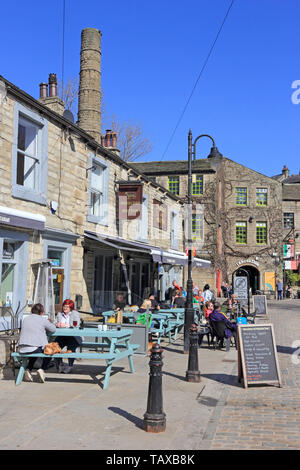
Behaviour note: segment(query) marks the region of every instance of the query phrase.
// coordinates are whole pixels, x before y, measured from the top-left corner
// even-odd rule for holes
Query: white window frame
[[[171,210],[170,215],[170,247],[177,250],[178,248],[178,232],[179,232],[178,228],[179,216],[177,211],[173,210]]]
[[[15,105],[14,116],[14,134],[12,154],[12,196],[21,199],[37,203],[43,205],[47,205],[47,174],[48,152],[48,123],[46,119],[38,114],[30,110],[16,101]],[[18,145],[18,132],[20,119],[26,120],[38,128],[36,144],[37,144],[36,167],[36,180],[34,188],[30,188],[23,185],[17,184]]]
[[[96,165],[102,168],[102,184],[100,212],[99,216],[92,214],[92,190],[91,185],[92,173],[92,169],[90,170],[89,189],[89,206],[87,219],[89,223],[90,222],[103,225],[108,225],[108,202],[109,182],[110,166],[108,162],[93,154],[90,154],[90,167],[96,166]]]

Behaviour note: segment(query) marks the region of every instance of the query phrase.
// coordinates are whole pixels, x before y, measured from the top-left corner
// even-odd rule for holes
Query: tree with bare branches
[[[131,123],[127,121],[123,123],[119,122],[114,116],[112,116],[111,123],[111,130],[117,133],[117,146],[120,151],[120,156],[124,161],[131,162],[137,160],[142,157],[148,153],[152,150],[152,145],[148,138],[144,137],[142,129],[140,125],[135,123]]]
[[[58,81],[58,94],[59,98],[61,98],[65,105],[65,109],[70,110],[73,114],[77,113],[78,101],[79,78],[79,75],[73,78],[69,77],[66,83],[62,83],[61,81]]]

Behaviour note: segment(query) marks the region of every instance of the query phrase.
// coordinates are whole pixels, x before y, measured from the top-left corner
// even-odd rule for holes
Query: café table
[[[127,328],[115,327],[108,328],[106,331],[101,331],[97,328],[84,328],[82,329],[78,328],[56,328],[56,331],[48,334],[49,342],[53,341],[60,336],[79,336],[84,338],[79,352],[63,353],[55,354],[50,356],[43,353],[34,353],[24,354],[15,352],[10,355],[16,360],[21,360],[21,366],[16,381],[16,385],[19,385],[22,381],[29,357],[40,357],[64,358],[105,360],[106,364],[105,375],[103,390],[107,389],[113,364],[118,360],[127,357],[129,364],[130,372],[134,374],[133,356],[134,352],[139,348],[139,345],[129,343],[133,331]],[[94,338],[102,342],[90,341],[86,341],[85,338]],[[99,347],[103,348],[101,352],[91,350]]]

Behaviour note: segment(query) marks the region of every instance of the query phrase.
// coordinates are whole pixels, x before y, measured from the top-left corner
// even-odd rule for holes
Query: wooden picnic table
[[[78,336],[83,337],[83,341],[80,352],[64,353],[55,354],[50,356],[42,353],[36,353],[22,354],[16,351],[10,355],[16,360],[20,359],[22,361],[16,381],[16,385],[19,385],[22,381],[29,357],[75,358],[76,359],[100,359],[105,360],[106,364],[105,376],[103,390],[107,389],[109,382],[112,365],[118,360],[128,356],[130,372],[134,374],[133,357],[134,352],[138,349],[139,345],[131,344],[130,340],[133,330],[121,328],[113,328],[106,331],[99,331],[98,328],[57,328],[55,332],[49,334],[49,341],[53,341],[57,336]],[[83,352],[82,349],[89,349],[101,346],[102,352],[94,351]],[[95,338],[102,342],[89,341],[85,341],[85,338]]]

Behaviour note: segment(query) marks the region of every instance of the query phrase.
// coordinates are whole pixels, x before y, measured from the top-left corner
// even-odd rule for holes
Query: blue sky
[[[268,176],[279,174],[285,164],[293,174],[300,172],[300,104],[292,104],[292,83],[300,78],[300,39],[299,32],[300,2],[296,0],[235,0],[212,54],[169,147],[168,143],[230,4],[232,0],[150,0],[116,0],[112,2],[97,0],[65,0],[65,47],[64,78],[73,77],[79,74],[81,29],[92,26],[102,31],[102,84],[106,116],[114,114],[121,120],[140,124],[153,145],[153,149],[143,160],[174,160],[187,158],[187,136],[190,128],[194,138],[200,134],[209,134],[214,137],[217,147],[222,154]],[[57,73],[59,80],[62,74],[63,0],[48,2],[16,0],[12,2],[2,2],[0,35],[1,47],[1,63],[0,74],[34,97],[38,99],[40,82],[48,80],[49,73]],[[197,145],[197,158],[205,158],[210,150],[210,140],[200,139]]]

